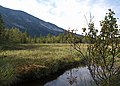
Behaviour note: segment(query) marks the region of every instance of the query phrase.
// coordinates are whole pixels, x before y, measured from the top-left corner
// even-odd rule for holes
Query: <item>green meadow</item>
[[[32,80],[39,79],[42,77],[47,76],[54,73],[59,71],[61,70],[65,70],[69,68],[74,67],[77,65],[75,64],[79,64],[80,60],[79,53],[78,53],[72,49],[71,48],[69,44],[22,44],[18,45],[9,45],[1,46],[0,55],[0,86],[4,84],[7,85],[13,84],[17,82],[20,82],[29,80],[34,79]]]

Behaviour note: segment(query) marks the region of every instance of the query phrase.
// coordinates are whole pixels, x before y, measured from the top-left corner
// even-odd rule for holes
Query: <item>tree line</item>
[[[23,32],[21,31],[17,28],[11,28],[7,29],[9,28],[5,28],[3,20],[1,14],[0,16],[0,43],[4,44],[7,43],[26,43],[24,44],[29,43],[68,43],[69,41],[69,36],[67,35],[67,31],[66,31],[63,33],[61,33],[56,36],[49,34],[46,36],[40,35],[39,37],[37,36],[33,36],[33,37],[28,34],[27,31]],[[83,37],[81,36],[76,36],[76,37],[79,41],[76,42],[85,42]]]

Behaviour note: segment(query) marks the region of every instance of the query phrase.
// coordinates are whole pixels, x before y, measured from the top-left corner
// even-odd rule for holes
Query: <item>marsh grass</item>
[[[8,45],[6,46],[2,46],[2,49],[0,51],[0,84],[3,85],[3,84],[5,85],[12,84],[18,82],[24,81],[32,79],[38,79],[42,77],[46,76],[52,73],[54,73],[62,69],[66,69],[66,67],[70,67],[76,65],[76,63],[79,63],[80,59],[78,53],[75,51],[70,51],[70,46],[67,44],[23,44],[19,45],[13,45],[8,47]]]

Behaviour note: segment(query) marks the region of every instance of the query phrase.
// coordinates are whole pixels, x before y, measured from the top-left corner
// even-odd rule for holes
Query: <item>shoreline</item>
[[[64,73],[66,71],[70,69],[75,68],[81,65],[83,65],[78,61],[76,62],[75,62],[67,64],[62,64],[65,65],[63,68],[59,68],[58,70],[54,72],[53,69],[51,73],[49,72],[46,76],[46,74],[42,76],[39,78],[34,79],[32,78],[26,78],[29,79],[25,81],[24,79],[15,83],[13,83],[9,86],[23,86],[23,84],[27,83],[31,82],[29,83],[34,82],[38,82],[39,80],[40,85],[43,85],[48,82],[55,79],[60,75]],[[47,73],[47,69],[45,72]],[[34,75],[34,77],[35,77],[35,76]],[[47,79],[47,80],[46,81],[46,79]]]

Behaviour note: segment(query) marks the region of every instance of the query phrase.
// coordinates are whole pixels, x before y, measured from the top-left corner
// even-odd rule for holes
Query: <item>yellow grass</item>
[[[0,78],[0,80],[2,80],[8,83],[9,82],[18,80],[16,78],[16,76],[20,75],[18,76],[25,77],[22,75],[26,74],[26,78],[34,77],[39,78],[43,76],[49,75],[51,73],[56,72],[61,69],[67,66],[74,65],[74,63],[79,62],[80,60],[79,56],[75,50],[71,50],[70,46],[67,44],[20,44],[22,45],[17,45],[15,49],[13,48],[12,50],[6,49],[8,50],[1,50],[0,53],[0,69],[6,71],[6,73],[2,71],[0,71],[0,76],[1,74],[2,78]],[[5,73],[7,76],[7,78],[5,77],[4,76]],[[4,68],[5,66],[6,68],[6,69]]]

